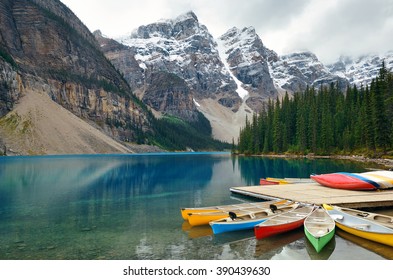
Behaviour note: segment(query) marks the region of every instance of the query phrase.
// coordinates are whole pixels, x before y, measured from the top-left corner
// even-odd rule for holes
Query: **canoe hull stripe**
[[[366,178],[358,174],[351,173],[345,172],[338,172],[338,174],[342,174],[348,176],[361,180],[368,183],[372,185],[376,188],[379,189],[380,187],[380,185],[376,182],[372,180]]]

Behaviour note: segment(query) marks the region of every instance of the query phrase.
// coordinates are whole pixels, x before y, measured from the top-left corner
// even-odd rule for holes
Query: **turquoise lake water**
[[[192,259],[305,259],[378,259],[393,258],[392,248],[361,240],[357,240],[339,231],[332,242],[318,255],[313,252],[301,229],[293,232],[257,241],[251,231],[229,233],[213,236],[209,226],[191,228],[181,218],[180,211],[181,207],[193,207],[245,202],[251,199],[231,194],[229,188],[234,186],[257,185],[261,177],[308,177],[312,173],[325,173],[339,171],[360,172],[366,169],[362,165],[344,161],[297,159],[271,159],[259,157],[234,157],[226,153],[171,153],[166,154],[66,156],[11,157],[0,157],[0,259],[45,259],[105,260],[116,259],[162,259],[167,260]]]

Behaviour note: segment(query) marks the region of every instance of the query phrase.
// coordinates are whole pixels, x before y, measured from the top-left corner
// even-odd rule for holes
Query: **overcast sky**
[[[254,26],[265,46],[275,51],[280,55],[296,51],[308,50],[314,52],[322,62],[327,63],[335,61],[341,55],[350,55],[355,56],[368,53],[384,53],[389,50],[393,50],[393,0],[95,0],[94,0],[60,0],[73,11],[92,32],[99,29],[106,35],[113,38],[130,32],[141,25],[145,25],[163,19],[170,19],[192,10],[197,16],[200,23],[205,25],[214,37],[218,37],[234,26],[240,28]]]

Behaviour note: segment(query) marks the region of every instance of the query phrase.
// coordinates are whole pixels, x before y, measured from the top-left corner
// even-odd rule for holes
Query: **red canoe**
[[[340,189],[355,190],[376,190],[380,186],[375,182],[360,175],[361,174],[350,173],[346,173],[334,173],[318,175],[311,175],[310,178],[315,181],[324,186],[334,188]]]
[[[254,227],[254,234],[257,239],[261,239],[277,234],[293,230],[302,226],[306,218],[314,211],[315,207],[313,206],[302,206],[304,207],[297,208],[289,212],[278,215],[266,220],[259,224]]]
[[[265,179],[261,178],[260,181],[260,185],[278,185],[279,183],[280,182],[272,181]]]

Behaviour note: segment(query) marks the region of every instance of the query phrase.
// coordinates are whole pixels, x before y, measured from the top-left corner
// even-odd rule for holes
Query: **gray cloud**
[[[266,46],[276,51],[280,54],[301,50],[310,50],[325,62],[331,62],[343,54],[348,55],[357,55],[369,52],[383,52],[393,49],[391,38],[393,34],[393,1],[389,0],[256,0],[239,1],[235,0],[143,0],[61,0],[72,9],[91,30],[100,29],[107,35],[112,37],[127,33],[141,25],[151,23],[163,18],[172,18],[191,10],[195,12],[202,24],[206,25],[210,32],[216,37],[221,35],[233,26],[242,27],[254,26]]]
[[[323,60],[330,61],[335,59],[340,55],[359,55],[371,52],[385,52],[393,48],[391,38],[393,34],[393,2],[388,0],[379,0],[375,1],[361,0],[345,0],[337,3],[335,6],[324,13],[314,22],[310,23],[309,27],[295,37],[292,37],[292,49],[299,48],[308,48],[321,56]]]
[[[299,13],[306,7],[310,0],[297,0],[299,1],[283,0],[279,1],[275,0],[248,0],[243,2],[238,0],[202,0],[194,1],[191,0],[182,2],[190,4],[186,7],[192,9],[197,15],[201,23],[205,24],[214,36],[220,36],[233,26],[241,28],[252,26],[258,30],[261,36],[266,32],[276,30],[285,27]]]

